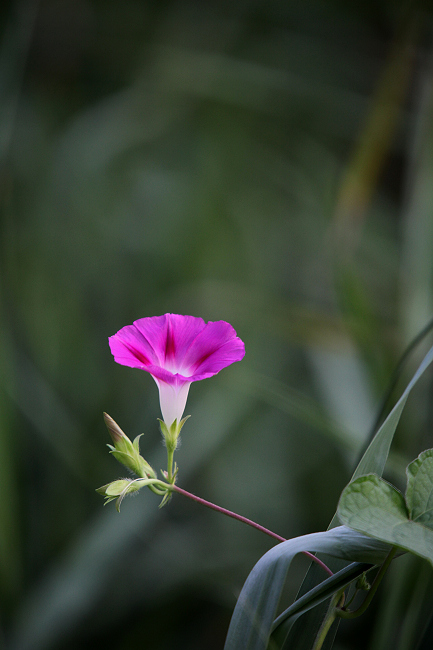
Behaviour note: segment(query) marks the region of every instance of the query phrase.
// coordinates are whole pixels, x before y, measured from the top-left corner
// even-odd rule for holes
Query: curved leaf
[[[267,648],[274,619],[288,570],[295,555],[303,551],[323,552],[335,557],[347,560],[378,564],[383,561],[390,548],[386,545],[342,526],[331,530],[295,538],[279,544],[265,554],[254,567],[246,581],[237,602],[230,625],[225,645],[225,650],[263,650]]]
[[[375,566],[367,563],[354,562],[321,583],[299,598],[289,607],[279,615],[272,625],[271,647],[281,647],[285,640],[291,628],[299,617],[317,605],[328,599],[335,593],[344,588],[361,575]]]
[[[404,407],[411,391],[433,360],[433,348],[432,346],[425,356],[414,375],[401,396],[375,435],[372,441],[363,455],[354,472],[352,480],[362,475],[373,473],[381,476],[388,458],[390,447]],[[312,646],[318,628],[326,613],[327,603],[319,606],[313,611],[309,611],[302,620],[302,630],[295,629],[290,634],[291,639],[296,637],[296,650],[310,650]],[[299,595],[303,595],[320,581],[320,569],[315,565],[311,565],[308,571],[300,590]],[[329,566],[332,570],[337,571],[342,568],[341,562],[331,562]],[[340,522],[336,512],[330,524],[330,528],[338,526]],[[324,649],[333,645],[330,633],[324,643]]]

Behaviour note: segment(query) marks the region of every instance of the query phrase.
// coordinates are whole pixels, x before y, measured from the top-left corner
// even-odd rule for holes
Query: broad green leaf
[[[359,478],[349,484],[342,493],[338,509],[339,516],[343,516],[346,526],[357,529],[353,524],[364,520],[369,529],[369,535],[380,536],[382,530],[397,526],[408,521],[408,515],[403,495],[397,489],[374,474],[370,474]]]
[[[267,648],[276,612],[289,567],[295,555],[303,551],[322,552],[348,561],[365,562],[371,564],[382,563],[390,547],[377,540],[373,540],[343,526],[331,530],[295,538],[279,544],[265,554],[254,567],[246,581],[237,602],[230,625],[224,650],[263,650]]]
[[[412,389],[433,360],[433,346],[426,355],[403,393],[377,432],[361,459],[352,477],[352,481],[363,474],[375,473],[381,477],[389,454],[390,447],[405,404]],[[290,634],[289,639],[297,639],[293,643],[285,646],[287,648],[296,646],[296,650],[310,650],[317,630],[326,612],[327,603],[325,603],[308,612],[302,619],[302,630],[297,625]],[[301,596],[318,584],[321,578],[320,571],[316,565],[312,565],[308,571],[300,590],[299,595]],[[329,565],[332,570],[337,571],[342,568],[342,562],[332,561]],[[340,525],[339,518],[336,512],[330,524],[330,528]],[[331,633],[325,641],[323,650],[332,646]]]
[[[357,479],[346,487],[342,494],[338,508],[338,514],[341,520],[349,527],[387,543],[411,552],[426,559],[433,565],[433,530],[417,521],[410,520],[404,499],[399,491],[375,475],[371,474]]]
[[[406,471],[408,479],[406,493],[406,502],[410,518],[414,521],[421,523],[429,528],[433,528],[433,449],[422,452],[408,467]]]

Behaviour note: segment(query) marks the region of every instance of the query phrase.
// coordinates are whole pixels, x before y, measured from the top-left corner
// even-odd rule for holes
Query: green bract
[[[190,416],[187,416],[178,423],[176,418],[170,426],[167,426],[164,421],[158,418],[160,425],[161,432],[164,438],[167,449],[171,451],[175,450],[177,446],[180,433],[185,423]]]

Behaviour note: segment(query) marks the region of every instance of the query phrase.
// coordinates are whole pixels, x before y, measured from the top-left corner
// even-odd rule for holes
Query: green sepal
[[[187,415],[180,421],[179,428],[179,434],[187,420],[192,416],[188,415]]]
[[[187,416],[178,423],[176,418],[172,424],[168,427],[164,421],[158,418],[160,425],[161,432],[165,440],[166,446],[169,451],[173,451],[176,449],[180,433],[185,423],[189,418],[191,416]]]
[[[133,442],[133,446],[136,451],[139,455],[140,452],[139,445],[140,438],[145,434],[141,433],[143,434],[140,434],[135,438]]]
[[[156,473],[146,460],[141,456],[139,456],[140,465],[143,473],[144,473],[150,478],[156,478]]]
[[[160,509],[166,505],[171,500],[172,496],[172,491],[168,489],[163,497],[161,502],[158,507]]]
[[[170,433],[173,426],[177,421],[176,419],[172,424],[169,429],[163,420],[159,418],[157,418],[157,419],[160,424],[161,433],[166,440],[170,435]]]
[[[96,489],[95,491],[99,494],[105,497],[106,495],[106,489],[111,485],[110,483],[105,485],[104,485]]]
[[[129,454],[125,452],[119,451],[115,449],[109,452],[116,458],[116,460],[135,473],[144,479],[146,477],[140,474],[138,470],[140,469],[137,464],[138,459],[133,457]]]
[[[129,454],[115,450],[109,452],[122,464],[131,470],[141,478],[155,478],[156,475],[153,469],[145,459],[136,453],[133,457]]]

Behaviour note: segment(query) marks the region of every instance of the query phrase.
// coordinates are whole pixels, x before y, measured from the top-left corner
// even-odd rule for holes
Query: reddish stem
[[[287,540],[270,530],[245,517],[238,514],[199,497],[181,488],[174,484],[171,485],[172,490],[177,492],[209,508],[249,525],[275,539],[280,542],[288,541]],[[302,551],[308,558],[318,564],[322,569],[326,571],[329,576],[332,576],[333,574],[329,567],[313,554],[307,551]]]

